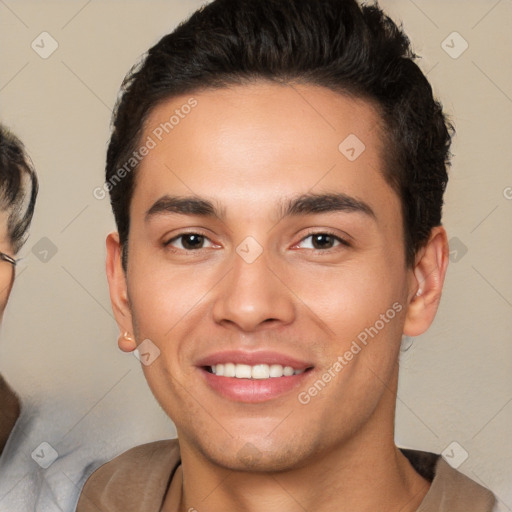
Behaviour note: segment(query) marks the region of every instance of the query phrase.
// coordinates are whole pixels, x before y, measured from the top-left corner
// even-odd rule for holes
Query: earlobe
[[[434,320],[441,297],[448,261],[449,252],[446,231],[440,226],[432,229],[430,237],[426,245],[418,252],[409,287],[409,298],[404,329],[404,336],[418,336],[427,330]]]
[[[106,271],[109,287],[110,298],[113,312],[121,333],[133,333],[133,328],[131,312],[128,296],[125,272],[122,265],[122,252],[118,232],[113,232],[108,235],[106,241],[107,256],[106,259]],[[129,343],[121,342],[121,335],[119,339],[119,347],[123,350],[130,347]],[[131,340],[134,337],[130,335]],[[123,349],[120,344],[123,344]],[[134,346],[132,350],[137,347]]]
[[[132,335],[126,331],[120,334],[118,338],[118,346],[121,351],[126,352],[133,352],[137,347],[136,341]]]

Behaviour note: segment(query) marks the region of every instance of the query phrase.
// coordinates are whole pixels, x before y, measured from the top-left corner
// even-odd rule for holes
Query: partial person
[[[75,510],[80,488],[88,475],[104,461],[91,445],[85,446],[71,434],[63,440],[56,426],[61,422],[68,422],[67,412],[57,400],[44,405],[32,396],[21,394],[0,374],[0,512],[54,512]],[[38,179],[32,162],[21,140],[6,127],[0,124],[0,317],[4,313],[15,279],[16,269],[20,261],[20,253],[27,239],[34,212],[38,190]],[[48,341],[39,338],[40,343]],[[21,344],[26,340],[16,340]]]
[[[0,125],[0,319],[2,319],[15,278],[16,256],[25,242],[34,211],[38,188],[38,181],[33,168],[20,140],[6,128]],[[0,373],[0,454],[2,453],[14,429],[21,410],[21,406],[19,398]]]
[[[33,215],[38,191],[38,180],[32,164],[21,141],[7,128],[0,124],[0,319],[2,318],[15,280],[16,257],[26,240]],[[0,481],[6,477],[2,469],[5,464],[10,445],[14,443],[19,431],[19,425],[18,421],[21,411],[21,403],[17,394],[0,373]]]

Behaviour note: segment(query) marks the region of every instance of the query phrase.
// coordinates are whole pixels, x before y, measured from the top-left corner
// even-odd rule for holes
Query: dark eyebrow
[[[304,194],[289,200],[280,206],[281,217],[304,215],[339,211],[350,212],[359,212],[375,219],[375,214],[373,210],[367,203],[342,193],[336,194]],[[223,218],[224,212],[217,208],[211,201],[195,197],[181,197],[165,195],[159,199],[150,207],[145,216],[146,221],[153,216],[160,214],[171,213],[209,217]]]
[[[168,213],[175,213],[185,215],[194,215],[208,217],[222,217],[222,212],[217,209],[211,201],[194,197],[181,197],[165,195],[156,201],[146,213],[145,217],[147,222],[153,215]]]
[[[359,212],[376,219],[375,212],[367,203],[342,193],[335,194],[305,194],[286,202],[281,209],[281,217],[341,211],[348,212]]]

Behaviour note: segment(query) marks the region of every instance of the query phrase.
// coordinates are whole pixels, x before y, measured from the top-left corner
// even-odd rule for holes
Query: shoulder
[[[79,490],[86,478],[88,466],[97,466],[100,462],[93,452],[80,444],[79,440],[70,435],[57,445],[56,439],[63,438],[60,429],[61,423],[55,419],[63,416],[46,414],[41,404],[24,399],[21,414],[12,431],[3,453],[0,457],[0,510],[4,511],[17,510],[74,510],[79,494]]]
[[[103,510],[113,511],[146,510],[158,510],[168,487],[173,474],[180,463],[179,442],[175,439],[150,443],[138,446],[129,450],[97,469],[89,478],[83,488],[76,511],[83,512]]]
[[[441,510],[457,512],[459,511],[491,512],[495,503],[495,498],[492,492],[450,466],[442,457],[439,457],[436,467],[434,480],[431,490],[428,494],[433,506],[437,506]]]
[[[453,468],[439,455],[413,450],[401,449],[402,453],[407,457],[418,473],[431,482],[431,486],[417,512],[491,512],[495,503],[494,495],[487,489]]]

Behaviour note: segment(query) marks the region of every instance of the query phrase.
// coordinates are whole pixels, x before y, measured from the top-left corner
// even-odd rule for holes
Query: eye
[[[350,244],[345,240],[331,233],[326,233],[321,232],[317,233],[312,233],[301,240],[301,242],[297,245],[302,245],[302,248],[318,250],[326,250],[331,249],[339,245],[350,246]]]
[[[213,247],[214,245],[206,236],[196,233],[184,233],[177,236],[168,241],[164,244],[166,247],[169,246],[188,251],[202,249],[206,247]]]

